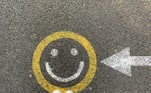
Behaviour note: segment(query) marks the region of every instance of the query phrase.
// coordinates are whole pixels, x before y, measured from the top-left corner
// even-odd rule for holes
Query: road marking
[[[58,49],[52,49],[50,55],[51,53],[52,57],[54,57],[58,55]]]
[[[70,51],[73,56],[79,55],[78,54],[78,50],[76,48],[72,48],[71,51]]]
[[[131,77],[132,76],[131,71],[131,66],[151,66],[151,56],[130,56],[130,49],[129,47],[124,49],[118,53],[115,54],[108,58],[103,60],[103,61],[100,62],[103,63],[108,66],[112,67],[112,68],[121,72],[122,73],[127,75]]]
[[[53,93],[61,93],[61,91],[59,90],[54,90]]]
[[[62,92],[60,93],[64,93],[68,90],[72,90],[74,92],[72,93],[77,93],[81,91],[87,87],[91,82],[95,74],[96,70],[97,63],[96,60],[96,55],[94,49],[89,41],[84,37],[76,33],[68,31],[59,31],[61,32],[56,32],[46,37],[39,43],[34,52],[32,62],[32,66],[33,72],[36,78],[36,79],[41,86],[42,87],[47,91],[50,93],[51,93],[55,90],[59,90]],[[84,47],[84,48],[87,52],[89,59],[89,67],[87,72],[84,78],[78,83],[70,87],[66,87],[64,88],[56,86],[48,82],[43,75],[41,71],[40,64],[40,59],[43,51],[48,44],[53,42],[54,41],[60,39],[62,39],[65,38],[71,39],[76,41]]]
[[[52,72],[52,68],[49,66],[49,62],[47,62],[45,63],[46,69],[46,70],[51,77],[57,81],[62,82],[69,82],[79,77],[84,68],[84,61],[81,61],[79,65],[79,67],[76,73],[73,75],[67,78],[64,78],[57,76]]]
[[[73,91],[69,90],[67,91],[65,92],[67,93],[73,93]]]

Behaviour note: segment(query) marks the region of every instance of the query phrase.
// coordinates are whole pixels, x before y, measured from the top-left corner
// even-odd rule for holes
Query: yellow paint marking
[[[87,87],[91,82],[95,74],[96,70],[97,63],[96,60],[96,55],[94,49],[88,40],[84,37],[80,35],[73,32],[67,31],[59,31],[61,32],[56,32],[48,36],[41,41],[38,45],[35,51],[34,52],[32,62],[32,68],[35,76],[38,82],[41,86],[43,88],[50,93],[52,93],[54,89],[55,90],[59,90],[62,92],[60,93],[64,93],[68,90],[72,90],[75,93],[77,93],[81,91]],[[70,87],[62,88],[54,85],[48,82],[44,77],[41,71],[40,66],[40,59],[43,51],[48,44],[51,43],[56,40],[61,39],[63,38],[67,38],[77,41],[79,43],[84,47],[87,52],[89,59],[89,67],[87,72],[84,78],[78,83]]]

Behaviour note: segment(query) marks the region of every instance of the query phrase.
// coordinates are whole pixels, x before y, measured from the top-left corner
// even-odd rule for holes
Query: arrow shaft
[[[131,65],[134,66],[151,66],[151,56],[131,56],[132,61]]]

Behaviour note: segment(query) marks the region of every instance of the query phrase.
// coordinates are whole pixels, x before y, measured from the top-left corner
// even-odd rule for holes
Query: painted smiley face
[[[91,82],[95,74],[96,70],[96,55],[94,50],[90,42],[84,37],[80,35],[70,31],[61,31],[59,32],[55,32],[55,33],[44,38],[38,45],[35,50],[33,55],[32,64],[33,72],[36,78],[36,79],[41,86],[43,88],[50,93],[77,93],[85,89]],[[59,44],[59,48],[55,47],[50,47],[50,50],[48,45],[58,40],[62,40],[63,39],[70,39],[77,42],[82,48],[77,47],[76,49],[75,46],[69,47],[64,47],[64,45],[62,46],[65,48],[60,48],[60,46]],[[88,60],[86,60],[79,57],[86,57],[79,54],[87,54]],[[55,84],[48,80],[50,77],[54,80],[58,83]],[[70,77],[74,76],[75,75],[78,77],[68,80],[68,81],[64,80]],[[58,78],[65,79],[62,81],[53,79],[56,77]],[[60,86],[59,82],[66,84],[68,84],[64,86]],[[58,68],[59,71],[63,71],[63,74],[59,72],[57,75],[57,69],[55,68]],[[65,45],[75,45],[68,42]],[[85,50],[86,53],[84,53],[80,50],[79,49]],[[80,74],[80,76],[75,73],[73,75],[73,72],[76,72]],[[46,71],[49,78],[47,79],[47,76],[45,76]],[[87,65],[88,66],[86,70],[88,71],[84,71]],[[82,76],[83,76],[79,81],[77,79],[81,77]],[[74,80],[74,79],[78,81],[78,82],[74,82]],[[83,75],[82,74],[83,72],[87,72]],[[68,85],[69,83],[69,82],[73,85]],[[54,62],[55,60],[55,64],[50,62]],[[64,67],[66,68],[64,69],[60,69]],[[75,63],[80,63],[78,64],[73,64]],[[71,69],[71,68],[75,68],[76,69]],[[58,67],[54,67],[56,66],[60,66]],[[70,76],[70,72],[72,72],[71,74]],[[55,77],[53,77],[54,74],[55,76]],[[70,56],[68,55],[69,53],[70,55]],[[72,63],[71,64],[71,65],[68,64]],[[83,65],[84,67],[84,68],[82,67]],[[74,58],[76,59],[71,59]],[[49,75],[52,74],[53,74],[53,75]],[[74,83],[72,84],[73,81]]]
[[[44,75],[48,81],[55,85],[62,87],[68,87],[73,85],[77,83],[83,79],[88,69],[88,66],[89,62],[87,53],[84,48],[81,45],[77,44],[79,43],[70,39],[60,39],[62,40],[57,40],[48,45],[43,52],[43,53],[41,57],[41,62],[42,68],[41,68]]]

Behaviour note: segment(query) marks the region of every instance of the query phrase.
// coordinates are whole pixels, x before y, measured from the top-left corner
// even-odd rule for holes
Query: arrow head
[[[129,47],[124,49],[118,53],[115,54],[110,57],[105,59],[102,61],[100,62],[116,70],[120,71],[120,72],[129,76],[131,76],[131,66],[132,60],[130,56],[130,48]]]

